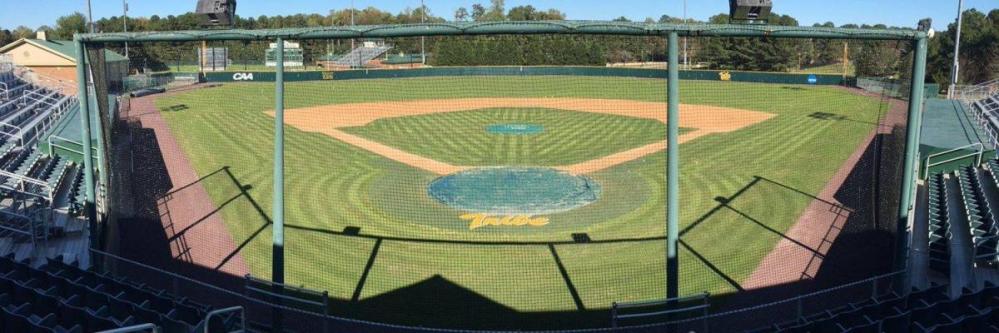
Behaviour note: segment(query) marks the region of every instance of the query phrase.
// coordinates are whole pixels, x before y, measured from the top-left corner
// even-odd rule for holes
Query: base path
[[[467,98],[461,99],[423,100],[327,105],[285,110],[285,123],[304,131],[322,133],[390,159],[437,174],[444,175],[473,168],[469,166],[457,166],[403,151],[399,149],[343,132],[339,128],[363,126],[378,119],[492,108],[544,108],[617,115],[657,120],[665,123],[667,104],[662,102],[646,102],[626,100],[567,98]],[[680,136],[678,142],[683,143],[708,134],[730,132],[771,119],[773,114],[729,108],[698,105],[680,105],[680,127],[694,129],[693,131]],[[666,142],[655,143],[572,165],[555,167],[575,174],[596,172],[664,150]],[[273,116],[273,110],[267,114]]]
[[[240,277],[250,273],[248,265],[237,252],[237,244],[228,231],[213,201],[200,181],[200,177],[192,165],[154,103],[155,99],[166,95],[162,94],[132,99],[128,117],[141,123],[141,127],[153,131],[168,174],[171,186],[168,193],[157,200],[157,207],[163,229],[170,244],[171,255],[177,260],[182,260],[207,268],[221,271]]]

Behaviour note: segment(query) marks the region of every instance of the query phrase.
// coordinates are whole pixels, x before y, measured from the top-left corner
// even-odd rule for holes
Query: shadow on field
[[[900,143],[905,132],[897,128],[874,139],[834,195],[837,204],[773,179],[757,176],[733,193],[719,193],[714,207],[680,231],[681,261],[689,265],[701,265],[711,276],[680,275],[684,278],[716,282],[731,292],[710,296],[713,313],[776,301],[857,280],[890,270],[897,198]],[[611,323],[611,304],[587,304],[583,295],[601,293],[607,290],[587,290],[586,276],[574,276],[570,263],[563,260],[557,246],[593,246],[618,243],[664,244],[664,236],[612,239],[600,239],[597,234],[575,240],[515,242],[511,241],[484,242],[446,239],[407,238],[364,234],[359,228],[336,230],[288,224],[289,231],[318,235],[332,239],[361,239],[373,242],[370,253],[356,266],[362,267],[349,298],[329,297],[331,315],[402,325],[449,328],[517,330],[608,327]],[[193,226],[180,230],[171,229],[172,212],[164,211],[162,203],[174,194],[154,132],[132,125],[129,149],[135,155],[130,190],[132,213],[120,219],[120,260],[108,258],[105,262],[115,272],[182,297],[188,297],[218,307],[241,305],[247,308],[249,318],[265,326],[272,324],[272,308],[246,298],[246,279],[221,270],[253,242],[269,243],[270,217],[258,202],[269,198],[254,197],[254,186],[239,179],[225,166],[191,184],[180,186],[178,192],[201,186],[223,187],[232,196],[214,210],[193,214],[200,217]],[[572,301],[563,311],[517,309],[439,274],[431,274],[406,285],[363,298],[365,288],[371,288],[371,274],[379,267],[381,272],[406,269],[405,267],[380,267],[379,254],[387,244],[447,244],[459,253],[462,247],[519,247],[543,250],[551,259],[551,270],[561,278],[564,289],[549,291]],[[684,238],[715,223],[741,224],[786,241],[810,254],[812,259],[798,280],[748,287],[743,272],[726,271],[744,253],[715,254],[708,244],[691,242]],[[241,222],[260,226],[237,241],[236,248],[218,263],[198,264],[172,254],[176,246],[213,246],[209,244],[186,244],[182,236],[204,219],[227,209],[254,209],[261,219]],[[752,195],[776,198],[794,197],[825,208],[830,214],[820,216],[840,220],[825,235],[837,234],[834,241],[827,241],[817,248],[789,236],[763,213],[739,205],[740,200]],[[795,314],[821,310],[835,305],[862,300],[872,294],[869,286],[845,289],[804,305],[784,304],[713,319],[708,323],[714,332],[759,327],[781,318],[789,319]],[[285,310],[283,326],[305,332],[334,331],[386,332],[399,330],[340,320],[323,321],[319,316]],[[496,281],[515,294],[519,284],[532,283],[529,273],[522,281]],[[663,321],[661,316],[638,320],[621,320],[622,326]],[[270,258],[244,258],[258,269],[269,267]],[[683,327],[698,330],[704,322],[693,322]],[[669,306],[648,306],[642,311],[659,311]],[[154,268],[184,276],[180,278],[155,272]],[[649,327],[643,331],[662,332],[664,327]],[[320,272],[348,277],[343,272]],[[685,285],[698,281],[680,281]]]

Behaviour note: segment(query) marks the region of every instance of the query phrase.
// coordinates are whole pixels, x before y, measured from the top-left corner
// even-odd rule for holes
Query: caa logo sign
[[[234,73],[232,77],[233,81],[252,81],[254,80],[253,73]]]

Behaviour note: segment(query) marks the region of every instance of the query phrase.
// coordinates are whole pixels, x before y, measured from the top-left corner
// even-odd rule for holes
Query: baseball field
[[[405,324],[494,328],[511,314],[605,311],[614,302],[659,299],[665,296],[665,81],[660,79],[570,76],[466,76],[448,77],[298,82],[286,84],[286,279],[289,284],[327,291],[336,302],[335,313]],[[749,280],[767,257],[836,175],[876,129],[885,108],[881,101],[840,87],[684,80],[681,84],[680,180],[681,294],[733,292],[761,282]],[[234,179],[210,176],[201,181],[230,234],[218,236],[220,246],[234,246],[251,275],[270,278],[272,237],[268,222],[273,203],[274,87],[272,83],[232,83],[159,97],[155,103],[194,170],[205,176],[227,166]]]

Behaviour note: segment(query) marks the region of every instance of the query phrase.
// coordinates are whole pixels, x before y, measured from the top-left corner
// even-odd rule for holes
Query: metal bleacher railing
[[[999,93],[999,79],[996,79],[974,85],[966,85],[956,86],[955,90],[948,93],[948,97],[951,99],[959,100],[967,105],[992,95]]]
[[[125,327],[114,329],[97,332],[98,333],[133,333],[142,332],[161,333],[162,329],[158,326],[150,323],[145,323],[147,324],[142,324]]]
[[[926,156],[923,172],[924,178],[929,177],[930,169],[933,167],[957,161],[971,157],[975,157],[975,165],[980,165],[985,151],[983,143],[975,143],[963,146],[932,154]],[[975,151],[957,156],[954,156],[941,161],[932,161],[936,158],[942,156],[946,156],[954,153],[961,152],[968,149],[975,149]]]
[[[11,55],[9,54],[0,54],[0,72],[8,72],[13,70],[15,66]]]
[[[991,147],[999,147],[999,91],[992,94],[966,103],[967,110],[970,110],[973,117],[981,129],[984,130],[987,137],[988,143]]]
[[[611,328],[617,328],[620,320],[636,318],[661,317],[673,315],[681,315],[685,313],[700,313],[700,317],[706,317],[710,308],[709,298],[710,294],[706,292],[696,295],[685,297],[671,299],[640,302],[616,302],[612,303],[611,312]],[[620,311],[632,308],[661,307],[666,305],[666,309],[623,314]],[[708,324],[705,320],[702,324],[706,333],[708,330]],[[697,304],[686,305],[690,303],[695,303]]]

